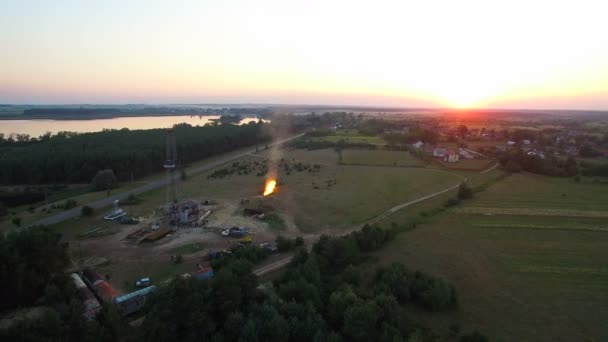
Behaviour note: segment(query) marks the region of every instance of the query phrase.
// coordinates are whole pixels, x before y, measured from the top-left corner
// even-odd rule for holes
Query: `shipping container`
[[[105,281],[100,281],[102,282],[98,282],[95,286],[95,292],[100,299],[105,302],[112,302],[114,298],[118,295],[116,291]]]
[[[125,316],[138,311],[142,309],[145,304],[148,295],[154,291],[157,288],[153,285],[133,292],[116,298],[115,297],[114,302],[122,315]]]
[[[75,273],[71,274],[71,276],[75,285],[78,289],[81,298],[83,302],[84,308],[83,316],[88,320],[93,320],[98,312],[102,309],[101,305],[92,293],[79,276]]]
[[[97,272],[93,270],[89,269],[84,269],[82,273],[83,279],[87,284],[90,288],[94,288],[95,285],[100,282],[105,280],[104,279],[102,275],[101,275]]]

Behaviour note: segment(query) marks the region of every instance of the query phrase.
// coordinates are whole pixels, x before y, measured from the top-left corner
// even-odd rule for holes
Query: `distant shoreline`
[[[117,115],[88,115],[84,116],[80,115],[61,115],[53,116],[49,115],[45,116],[22,115],[8,115],[4,116],[0,115],[0,121],[5,120],[20,120],[24,121],[33,120],[52,120],[56,121],[75,120],[82,120],[84,121],[89,120],[112,119],[118,118],[139,117],[164,117],[181,116],[202,117],[226,115],[227,114],[211,113],[192,114],[182,113],[168,113],[164,114],[154,113],[149,113],[145,114],[141,113],[121,113]],[[257,115],[231,114],[232,115],[238,115],[245,118],[258,117]]]

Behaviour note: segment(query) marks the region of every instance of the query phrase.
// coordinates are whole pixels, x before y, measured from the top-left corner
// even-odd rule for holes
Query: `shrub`
[[[21,226],[21,221],[23,220],[19,217],[14,217],[11,222],[16,226],[19,227]]]
[[[286,252],[291,250],[295,247],[295,243],[294,241],[281,235],[277,237],[275,241],[279,252]]]
[[[82,216],[90,216],[94,213],[94,209],[91,207],[86,205],[82,207],[81,212]]]
[[[444,207],[452,207],[458,205],[460,203],[460,199],[455,197],[451,197],[444,203]]]
[[[461,200],[469,199],[473,197],[473,193],[471,188],[467,186],[467,184],[466,183],[462,183],[459,187],[457,197]]]

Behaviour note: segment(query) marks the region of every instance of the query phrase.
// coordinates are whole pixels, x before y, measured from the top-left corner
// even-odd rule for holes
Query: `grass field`
[[[384,145],[386,144],[385,140],[381,137],[377,136],[372,136],[360,135],[359,133],[350,131],[345,131],[341,132],[340,131],[332,135],[321,137],[316,137],[312,140],[322,141],[337,142],[343,140],[348,143],[363,143],[375,145]]]
[[[284,222],[268,222],[269,229],[259,233],[255,236],[269,242],[277,233],[297,235],[304,233],[340,233],[380,214],[394,206],[454,185],[462,180],[462,175],[445,171],[413,167],[339,165],[337,155],[332,149],[311,151],[283,149],[279,157],[291,166],[289,173],[281,166],[278,175],[279,185],[276,193],[264,200],[272,205]],[[148,276],[161,280],[189,271],[193,271],[200,258],[184,260],[184,264],[174,265],[167,254],[187,254],[195,248],[192,240],[185,239],[182,245],[177,244],[170,249],[155,251],[157,244],[143,244],[137,247],[124,246],[120,239],[136,227],[103,221],[102,216],[107,209],[95,210],[94,216],[69,220],[53,226],[53,229],[63,234],[66,241],[70,242],[73,259],[82,261],[89,257],[106,257],[112,260],[108,265],[100,268],[100,272],[110,275],[112,283],[123,292],[132,288],[132,282],[138,278]],[[181,197],[217,201],[228,215],[240,215],[239,202],[243,199],[258,200],[265,181],[265,175],[258,176],[256,171],[243,174],[234,173],[222,178],[209,178],[210,172],[192,175],[179,184]],[[158,189],[139,195],[141,202],[124,207],[132,217],[149,216],[165,202],[165,189]],[[398,154],[372,150],[356,155],[363,160],[383,159],[390,157],[409,158],[407,153]],[[268,157],[269,151],[262,151],[239,160],[239,163],[260,163]],[[112,236],[96,236],[78,237],[83,233],[99,227],[106,227],[106,231],[118,232]],[[319,166],[318,171],[297,171],[294,166],[300,163]],[[214,248],[217,240],[200,240],[204,248]],[[215,169],[230,168],[232,162]],[[216,236],[222,244],[228,242]],[[169,240],[180,238],[178,233]]]
[[[324,230],[349,228],[370,219],[394,206],[443,189],[458,183],[462,178],[458,175],[443,171],[420,168],[350,165],[338,165],[336,152],[329,150],[306,151],[301,150],[282,150],[282,158],[293,164],[297,162],[320,164],[320,171],[316,173],[291,171],[289,175],[281,168],[278,176],[279,184],[277,191],[268,201],[272,201],[287,222],[293,222],[302,232],[312,232]],[[242,199],[260,196],[265,178],[254,173],[228,176],[220,179],[208,178],[209,173],[202,174],[188,177],[186,181],[180,184],[180,192],[182,198],[212,199],[237,203]],[[159,189],[141,195],[142,203],[126,207],[129,213],[135,216],[150,216],[154,209],[162,205],[165,198],[164,189]],[[374,160],[376,154],[381,159],[400,157],[408,162],[414,159],[405,152],[379,151],[360,151],[356,155],[359,160]],[[244,159],[249,163],[262,160],[267,156],[264,152]],[[89,219],[80,219],[85,223]]]
[[[458,311],[437,315],[415,312],[416,316],[432,326],[442,329],[447,334],[450,324],[458,321],[463,331],[479,330],[495,341],[604,341],[608,339],[608,233],[608,218],[499,214],[488,215],[468,214],[458,207],[432,218],[429,222],[401,235],[376,255],[378,264],[400,261],[415,269],[420,269],[446,278],[457,287],[460,303]],[[570,179],[549,178],[524,174],[516,174],[494,184],[461,207],[522,208],[551,209],[589,211],[603,211],[608,209],[606,198],[608,191],[602,186],[575,183]]]
[[[375,151],[356,149],[347,149],[342,152],[343,156],[343,164],[364,165],[387,166],[398,166],[419,167],[424,166],[424,162],[413,156],[407,151],[402,151],[380,150]]]
[[[457,183],[461,178],[446,172],[418,168],[347,165],[338,165],[336,153],[331,150],[310,151],[298,150],[284,150],[283,158],[290,161],[299,161],[311,163],[318,163],[322,166],[319,173],[293,172],[289,175],[282,171],[279,174],[279,186],[274,200],[285,214],[292,217],[296,225],[304,232],[312,232],[327,229],[336,229],[347,228],[370,219],[393,206],[442,189]],[[185,197],[233,199],[256,197],[260,192],[265,178],[251,175],[232,176],[221,179],[209,179],[204,175],[189,178],[182,188]],[[380,159],[387,157],[386,151],[359,151],[356,156],[362,160],[373,160],[377,153]],[[403,152],[402,158],[412,158]],[[387,156],[395,157],[394,153]]]

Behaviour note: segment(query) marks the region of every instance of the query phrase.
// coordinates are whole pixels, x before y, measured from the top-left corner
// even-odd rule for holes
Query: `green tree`
[[[105,169],[97,172],[95,176],[92,181],[93,188],[97,191],[104,190],[108,190],[112,189],[115,185],[117,180],[113,170],[109,169]]]
[[[379,317],[378,313],[378,309],[375,304],[366,302],[357,302],[346,310],[344,317],[344,324],[343,331],[345,335],[354,341],[373,341],[378,335],[376,325]]]

